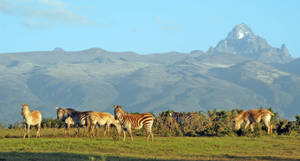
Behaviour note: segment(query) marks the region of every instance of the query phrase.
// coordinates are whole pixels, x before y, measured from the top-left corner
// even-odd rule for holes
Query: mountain
[[[56,116],[56,106],[70,107],[80,110],[89,110],[113,112],[112,104],[122,104],[128,112],[152,112],[156,113],[167,110],[186,111],[196,111],[214,109],[231,109],[235,108],[246,109],[260,107],[271,107],[283,117],[291,118],[299,114],[300,96],[300,75],[293,69],[299,66],[299,59],[286,63],[277,55],[280,54],[289,53],[284,45],[281,52],[269,54],[269,60],[281,60],[281,62],[265,62],[261,60],[265,52],[259,53],[264,45],[266,50],[276,50],[271,47],[261,38],[254,35],[249,27],[243,24],[237,26],[229,33],[227,38],[219,43],[215,48],[211,48],[208,53],[197,50],[187,53],[174,52],[143,55],[132,52],[112,52],[99,48],[93,48],[85,50],[69,52],[59,48],[49,51],[27,52],[0,54],[0,122],[6,121],[11,122],[22,121],[20,104],[28,103],[32,110],[37,109],[41,111],[44,118]],[[220,48],[225,41],[233,41],[226,47]],[[246,43],[249,39],[257,44]],[[240,41],[241,47],[235,46]],[[286,59],[291,58],[288,54]]]
[[[280,49],[279,48],[275,48],[269,45],[266,40],[254,34],[252,31],[246,24],[242,23],[243,24],[236,25],[233,29],[227,36],[224,40],[220,41],[215,48],[211,49],[210,48],[210,52],[215,54],[224,53],[228,53],[239,54],[246,57],[265,63],[278,63],[282,64],[290,62],[292,59],[285,44],[282,45]]]
[[[279,69],[287,72],[292,73],[296,75],[300,76],[300,58],[299,58],[297,59],[296,59],[286,64],[274,64],[273,66]]]

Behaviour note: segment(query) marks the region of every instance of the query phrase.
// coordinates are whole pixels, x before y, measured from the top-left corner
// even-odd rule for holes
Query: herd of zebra
[[[95,136],[95,126],[105,126],[104,135],[109,135],[110,126],[112,125],[116,128],[120,137],[122,130],[123,132],[123,139],[125,142],[126,136],[126,132],[128,132],[130,136],[132,141],[133,141],[132,129],[140,129],[144,127],[146,131],[147,142],[151,136],[151,141],[153,141],[152,125],[153,125],[155,118],[152,114],[148,113],[136,114],[132,114],[128,113],[123,109],[121,105],[113,105],[114,111],[114,116],[111,114],[106,112],[84,111],[78,111],[71,108],[64,108],[58,107],[56,108],[58,120],[64,121],[65,127],[64,133],[65,135],[68,128],[68,133],[70,136],[70,126],[72,125],[77,126],[77,130],[76,135],[79,135],[80,127],[84,126],[88,127],[88,132],[90,137]],[[263,122],[267,128],[268,133],[271,134],[272,132],[271,117],[275,115],[270,111],[266,109],[250,109],[252,110],[245,111],[241,110],[233,120],[233,129],[237,130],[240,129],[242,124],[245,123],[245,128],[250,127],[252,132],[255,124],[263,121]],[[37,126],[37,130],[36,137],[40,137],[40,132],[42,120],[42,116],[40,112],[36,110],[31,112],[29,108],[28,104],[22,104],[22,115],[24,119],[25,126],[24,127],[24,139],[27,135],[29,138],[30,126]],[[172,112],[168,114],[175,120],[179,122],[186,119],[190,120],[197,114],[191,113],[186,114],[179,112]]]
[[[66,127],[64,132],[66,135],[66,129],[68,129],[68,134],[70,134],[70,126],[72,125],[77,126],[77,130],[76,135],[79,135],[80,127],[83,126],[87,126],[89,134],[91,137],[95,136],[95,126],[104,126],[105,128],[104,135],[109,134],[109,130],[111,125],[112,125],[116,128],[119,136],[123,130],[123,139],[125,142],[126,136],[126,132],[128,132],[130,136],[132,141],[133,141],[132,129],[140,129],[143,127],[145,128],[147,136],[147,142],[151,136],[151,142],[153,139],[152,126],[155,118],[152,114],[148,113],[136,114],[129,114],[123,109],[121,105],[113,105],[114,111],[114,116],[111,114],[106,112],[84,111],[78,111],[71,108],[63,108],[59,107],[56,108],[57,112],[57,119],[65,122]],[[27,135],[29,138],[30,126],[36,126],[37,130],[36,137],[40,137],[40,132],[42,119],[42,115],[39,111],[35,110],[31,112],[30,111],[28,104],[22,104],[22,115],[24,119],[25,126],[24,127],[24,139]]]

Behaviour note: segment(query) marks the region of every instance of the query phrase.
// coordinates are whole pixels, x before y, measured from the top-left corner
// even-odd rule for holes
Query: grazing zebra
[[[274,114],[270,111],[266,109],[252,109],[245,112],[245,111],[238,112],[240,113],[234,118],[233,123],[233,127],[235,130],[239,130],[241,126],[241,125],[244,121],[246,123],[245,128],[248,128],[249,124],[252,132],[254,131],[254,127],[255,123],[258,123],[262,120],[265,125],[266,125],[268,134],[271,134],[272,132],[272,126],[270,121],[272,116],[274,116]]]
[[[31,112],[30,111],[28,104],[22,104],[22,111],[21,115],[23,116],[25,125],[24,130],[24,138],[25,138],[27,134],[28,138],[30,137],[29,132],[30,134],[30,126],[37,126],[37,130],[36,137],[40,137],[40,133],[42,117],[41,113],[39,111],[35,110]]]
[[[77,131],[75,135],[78,135],[79,137],[80,127],[83,126],[89,126],[89,120],[87,118],[89,113],[93,111],[88,111],[80,112],[82,111],[77,111],[71,108],[64,108],[59,107],[58,109],[57,107],[57,119],[60,120],[65,121],[66,126],[65,129],[65,131],[67,127],[69,132],[70,130],[70,125],[72,125],[72,124],[76,126],[77,124]]]
[[[148,113],[138,114],[129,114],[124,110],[123,110],[121,105],[115,106],[117,105],[113,105],[114,109],[114,111],[115,119],[120,121],[121,125],[123,129],[123,140],[125,141],[126,136],[126,132],[124,131],[128,131],[132,141],[133,141],[132,131],[131,130],[132,128],[136,129],[140,129],[144,126],[147,136],[147,140],[148,142],[150,135],[153,142],[152,126],[155,118],[152,114]]]
[[[105,112],[90,112],[88,117],[90,124],[89,131],[89,135],[91,136],[95,136],[94,130],[96,125],[105,126],[104,136],[109,135],[109,131],[110,127],[111,124],[115,126],[119,135],[120,135],[121,131],[121,126],[118,120],[115,120],[114,116],[109,113]]]

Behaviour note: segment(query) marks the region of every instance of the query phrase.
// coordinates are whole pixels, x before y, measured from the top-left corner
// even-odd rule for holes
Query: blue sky
[[[157,53],[173,51],[184,52],[189,52],[192,50],[201,50],[206,51],[211,46],[215,46],[218,42],[226,37],[229,31],[236,25],[243,22],[247,24],[255,34],[265,38],[271,46],[279,48],[284,42],[293,57],[300,57],[300,47],[299,43],[300,33],[300,1],[294,0],[285,1],[265,0],[237,1],[239,0],[211,0],[207,1],[197,0],[153,0],[149,1],[139,0],[111,0],[107,1],[93,0],[0,0],[0,33],[1,37],[0,44],[0,53],[27,51],[39,51],[52,50],[58,46],[68,51],[76,51],[96,47],[111,51],[133,51],[142,54]]]

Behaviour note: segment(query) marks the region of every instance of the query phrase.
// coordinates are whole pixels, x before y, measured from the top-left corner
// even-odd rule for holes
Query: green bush
[[[59,128],[64,127],[64,123],[63,121],[52,118],[46,118],[42,119],[42,128]]]

